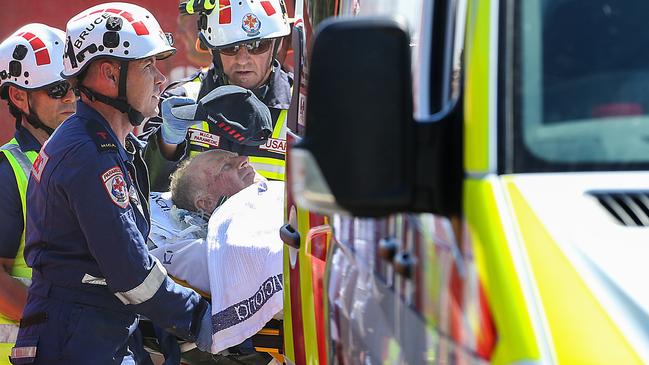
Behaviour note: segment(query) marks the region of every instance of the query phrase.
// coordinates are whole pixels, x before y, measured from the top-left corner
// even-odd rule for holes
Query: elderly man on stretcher
[[[284,182],[267,181],[257,173],[248,162],[248,157],[217,149],[204,152],[183,162],[172,175],[170,191],[165,193],[151,193],[151,233],[149,239],[150,252],[156,256],[174,279],[201,292],[206,297],[211,297],[212,307],[213,342],[211,352],[227,355],[246,346],[252,350],[250,338],[257,334],[272,320],[281,318],[283,302],[282,261],[282,243],[279,237],[279,229],[283,223]],[[236,363],[267,363],[274,359],[269,355],[260,356],[256,352],[249,362],[242,356],[236,357]]]
[[[202,153],[182,164],[171,177],[171,193],[151,193],[152,224],[150,239],[151,253],[159,259],[172,277],[212,297],[214,335],[212,352],[218,352],[242,342],[262,329],[266,323],[281,313],[283,296],[282,289],[282,244],[278,232],[282,224],[284,186],[282,182],[255,181],[256,174],[246,157],[222,150],[213,150]]]

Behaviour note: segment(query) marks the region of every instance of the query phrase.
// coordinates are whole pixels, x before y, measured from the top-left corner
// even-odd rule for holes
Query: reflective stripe
[[[23,277],[11,276],[15,279],[19,281],[24,285],[27,287],[29,287],[30,286],[32,281],[31,278],[27,278]]]
[[[0,324],[0,343],[15,343],[19,329],[18,325],[14,324]]]
[[[12,349],[11,359],[31,358],[35,358],[36,357],[37,347],[35,346],[29,346],[27,347],[16,347]]]
[[[165,280],[167,276],[167,272],[160,262],[154,257],[155,264],[143,282],[136,287],[126,292],[119,292],[115,293],[119,300],[126,305],[133,304],[133,305],[142,303],[153,297]]]
[[[285,120],[286,122],[288,110],[283,109],[280,113],[277,120],[275,127],[272,134],[272,138],[278,138],[285,139],[286,137],[286,125]]]
[[[27,178],[30,174],[33,162],[25,155],[17,144],[12,143],[15,139],[0,147],[0,150],[8,151],[16,160]]]
[[[264,177],[276,180],[284,180],[285,170],[284,161],[272,158],[252,156],[249,156],[249,162],[255,169],[259,173]]]
[[[266,178],[276,180],[285,181],[285,157],[280,158],[249,156],[249,161],[257,171],[260,174]],[[286,122],[288,110],[281,110],[274,128],[271,138],[286,140]]]
[[[98,278],[86,273],[82,279],[82,283],[96,285],[107,285],[106,279],[104,278]]]

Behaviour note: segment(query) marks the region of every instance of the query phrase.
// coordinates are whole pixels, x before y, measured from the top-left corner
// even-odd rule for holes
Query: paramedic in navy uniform
[[[196,343],[200,350],[209,351],[212,339],[210,304],[195,292],[176,284],[168,277],[164,268],[147,250],[146,239],[149,232],[148,182],[146,168],[140,155],[141,147],[130,132],[145,119],[158,113],[159,96],[165,79],[156,66],[157,61],[173,54],[175,49],[150,12],[138,6],[124,3],[109,3],[95,6],[72,18],[67,25],[63,77],[76,80],[81,95],[76,114],[61,125],[41,151],[34,164],[27,194],[27,234],[25,252],[26,261],[33,270],[33,278],[12,358],[13,364],[134,364],[134,358],[126,342],[137,326],[139,314],[146,316],[159,326],[184,339]]]

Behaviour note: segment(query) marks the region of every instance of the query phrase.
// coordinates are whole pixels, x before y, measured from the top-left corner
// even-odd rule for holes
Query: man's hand
[[[197,338],[195,343],[198,349],[204,352],[211,352],[212,340],[212,335],[211,306],[208,307],[201,320],[201,324]]]
[[[27,300],[27,287],[19,281],[9,275],[14,263],[13,259],[0,258],[0,313],[13,320],[18,320],[21,318],[22,312]]]
[[[188,129],[193,125],[198,123],[195,121],[190,121],[179,119],[173,116],[171,112],[172,108],[179,106],[195,104],[197,102],[191,98],[175,96],[165,99],[161,104],[161,111],[163,123],[161,129],[161,134],[163,142],[168,144],[175,145],[181,144],[185,139]]]

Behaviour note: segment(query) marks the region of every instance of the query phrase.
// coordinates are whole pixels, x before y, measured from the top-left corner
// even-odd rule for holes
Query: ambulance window
[[[515,169],[521,171],[556,170],[646,169],[649,162],[649,50],[649,23],[645,20],[649,10],[649,2],[629,0],[527,0],[514,3],[519,7],[515,10],[516,37],[514,92],[515,148],[519,149],[514,158]]]

